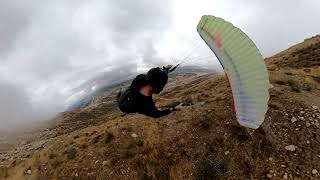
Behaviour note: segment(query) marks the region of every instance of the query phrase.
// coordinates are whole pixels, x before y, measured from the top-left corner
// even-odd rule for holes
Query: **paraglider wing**
[[[197,27],[197,30],[200,35],[217,57],[225,72],[231,88],[234,102],[234,106],[238,122],[243,126],[255,129],[259,127],[263,123],[268,106],[269,94],[268,90],[269,88],[269,83],[268,72],[262,56],[253,41],[243,32],[238,28],[234,26],[230,23],[220,18],[212,16],[205,15],[201,19]]]

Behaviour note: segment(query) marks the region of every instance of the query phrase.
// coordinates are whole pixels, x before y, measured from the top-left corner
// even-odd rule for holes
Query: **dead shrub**
[[[282,80],[275,80],[275,83],[281,85],[286,85],[286,82]]]
[[[112,133],[108,132],[107,131],[104,137],[104,141],[106,145],[107,144],[111,142],[114,137],[114,135]]]
[[[231,126],[230,129],[232,136],[239,140],[240,142],[244,142],[249,140],[251,137],[249,133],[248,129],[244,128],[246,127],[238,126]]]
[[[144,141],[142,139],[138,139],[137,141],[137,145],[140,147],[142,147],[144,145]]]
[[[77,150],[73,147],[71,148],[66,151],[65,150],[65,154],[66,154],[68,159],[70,159],[70,160],[75,158],[77,153]]]
[[[183,100],[182,98],[182,103],[186,105],[193,105],[193,98],[190,96],[185,97]]]
[[[309,73],[311,72],[311,69],[305,68],[307,69],[303,69],[304,72]]]
[[[311,91],[315,88],[313,84],[310,82],[306,80],[307,81],[303,82],[302,86],[303,90],[310,91]]]
[[[320,76],[313,76],[312,78],[315,80],[313,81],[317,81],[315,82],[320,83]]]
[[[63,162],[61,159],[58,158],[53,160],[50,162],[50,165],[54,168],[56,168],[60,166]]]
[[[301,86],[299,82],[293,79],[289,79],[291,80],[288,80],[288,84],[291,88],[291,90],[297,92],[301,92],[302,87]]]
[[[53,153],[49,155],[49,159],[53,159],[57,157],[57,155]]]
[[[209,112],[203,111],[204,112],[200,112],[193,114],[192,118],[194,123],[196,124],[194,125],[204,130],[210,130],[210,128],[216,124],[214,121],[215,114],[213,112]]]
[[[288,71],[284,73],[287,75],[294,75],[292,72]]]
[[[100,142],[99,141],[102,136],[103,135],[99,135],[95,137],[94,137],[92,141],[93,144],[98,143],[96,142]]]
[[[221,160],[217,159],[211,159],[213,158],[202,157],[195,165],[194,171],[193,175],[195,179],[200,180],[206,179],[207,180],[211,180],[222,179],[224,174],[227,172],[227,166],[225,162]]]

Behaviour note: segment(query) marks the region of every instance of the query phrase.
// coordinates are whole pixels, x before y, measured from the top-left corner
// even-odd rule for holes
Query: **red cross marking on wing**
[[[220,50],[222,50],[222,44],[220,35],[216,35],[215,37],[214,35],[213,42],[219,49]]]

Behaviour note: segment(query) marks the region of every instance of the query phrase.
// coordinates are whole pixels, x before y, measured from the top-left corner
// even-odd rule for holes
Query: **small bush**
[[[289,71],[285,72],[286,75],[293,75],[293,73]]]
[[[49,159],[55,159],[53,158],[57,157],[57,155],[53,153],[54,154],[50,154],[49,157]]]
[[[292,91],[299,92],[301,92],[301,88],[302,88],[299,82],[292,79],[291,79],[289,80],[288,81],[288,85],[291,87]]]
[[[193,100],[192,97],[188,96],[182,100],[182,103],[188,105],[192,105],[193,104]]]
[[[285,85],[287,83],[285,81],[279,80],[275,80],[275,83],[281,85]]]
[[[311,69],[303,69],[304,72],[309,73],[311,72]]]
[[[98,142],[102,136],[103,135],[99,135],[95,137],[94,137],[92,141],[93,144],[94,142],[94,144]]]
[[[198,180],[201,180],[206,179],[208,180],[213,179],[211,180],[217,179],[221,179],[223,176],[227,171],[227,166],[223,161],[219,160],[211,160],[207,158],[203,158],[195,164],[194,174],[194,178]]]
[[[141,147],[144,145],[144,141],[142,139],[138,139],[140,140],[137,140],[137,144],[140,148]]]
[[[64,162],[60,159],[54,159],[54,160],[50,162],[51,166],[54,168],[56,168],[62,164]]]
[[[315,82],[320,83],[320,76],[313,76],[312,78],[315,80],[313,81],[317,81]]]
[[[88,147],[87,144],[83,143],[85,144],[81,144],[80,147],[82,149],[86,149]]]
[[[107,144],[111,142],[114,137],[114,135],[112,133],[108,132],[107,132],[104,137],[104,141],[106,145]]]
[[[70,159],[70,160],[75,158],[77,153],[77,150],[76,149],[72,147],[73,148],[68,149],[65,153],[66,154],[68,159]]]
[[[311,90],[315,89],[315,85],[310,81],[307,79],[306,78],[302,84],[303,91],[304,90],[309,91],[313,91]]]

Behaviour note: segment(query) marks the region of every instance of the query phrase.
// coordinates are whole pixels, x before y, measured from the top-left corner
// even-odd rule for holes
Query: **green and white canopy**
[[[269,88],[269,83],[268,72],[263,57],[251,39],[243,32],[238,28],[234,26],[230,23],[220,18],[212,16],[206,15],[201,18],[201,19],[197,27],[197,31],[210,48],[215,54],[220,62],[225,72],[232,90],[235,111],[238,122],[243,126],[256,129],[263,123],[268,106],[269,94],[268,90]]]

